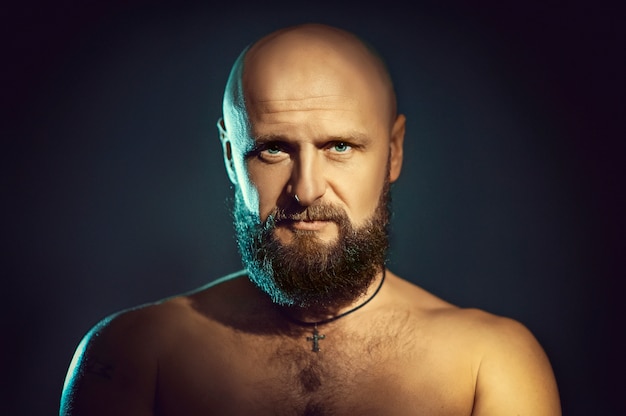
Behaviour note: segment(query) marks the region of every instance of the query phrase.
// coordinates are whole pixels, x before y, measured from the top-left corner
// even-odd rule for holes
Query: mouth
[[[296,230],[311,231],[320,231],[333,222],[326,220],[295,220],[293,221],[289,221],[288,224],[289,228]]]
[[[295,236],[308,236],[316,238],[326,242],[335,241],[339,232],[339,226],[337,222],[327,218],[323,219],[315,218],[317,219],[287,219],[277,222],[275,231],[278,238],[284,243],[290,243]]]

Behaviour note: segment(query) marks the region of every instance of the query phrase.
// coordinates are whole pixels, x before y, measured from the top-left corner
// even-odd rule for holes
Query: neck
[[[384,282],[386,272],[384,268],[372,281],[365,292],[357,297],[351,302],[338,305],[313,305],[304,307],[290,306],[281,308],[281,312],[291,321],[297,324],[307,326],[322,325],[343,317],[359,309],[376,297]]]

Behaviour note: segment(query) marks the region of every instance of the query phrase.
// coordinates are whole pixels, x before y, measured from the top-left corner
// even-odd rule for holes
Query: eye
[[[345,153],[352,149],[352,146],[344,142],[336,142],[338,143],[334,143],[331,147],[331,150],[338,153]]]
[[[270,142],[266,143],[263,143],[258,146],[254,152],[255,155],[261,160],[267,163],[276,163],[281,161],[288,157],[289,157],[289,150],[283,143],[277,142]]]
[[[277,144],[275,143],[271,143],[273,144],[268,144],[263,151],[270,155],[277,155],[282,151],[281,147]]]

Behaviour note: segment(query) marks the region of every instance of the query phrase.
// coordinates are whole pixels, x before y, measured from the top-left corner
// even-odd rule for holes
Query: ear
[[[390,168],[389,179],[391,183],[395,182],[398,178],[401,171],[403,159],[403,147],[406,123],[406,119],[403,114],[399,114],[396,119],[392,128],[390,140]]]
[[[220,118],[217,123],[220,139],[222,146],[224,161],[227,173],[231,182],[236,185],[237,184],[236,175],[232,153],[231,143],[228,137],[223,118]]]

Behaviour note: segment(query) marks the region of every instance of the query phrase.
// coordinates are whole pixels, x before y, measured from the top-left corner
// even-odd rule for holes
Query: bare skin
[[[69,387],[74,397],[66,414],[79,415],[304,415],[308,414],[419,415],[560,415],[556,385],[546,356],[530,332],[517,322],[475,310],[457,308],[388,272],[385,284],[375,299],[356,313],[319,328],[326,338],[320,341],[321,352],[311,352],[310,331],[293,325],[244,277],[234,278],[196,293],[124,313],[90,335],[88,348],[80,359],[83,373]]]
[[[79,347],[67,379],[62,402],[61,415],[350,415],[518,415],[549,416],[560,415],[559,395],[549,361],[535,337],[518,322],[473,309],[461,309],[442,300],[387,270],[385,282],[377,296],[358,311],[318,328],[325,338],[316,340],[321,351],[313,351],[312,329],[294,323],[288,316],[309,322],[337,315],[361,304],[373,294],[383,278],[380,272],[364,295],[331,309],[280,307],[246,277],[246,271],[226,277],[195,292],[120,313],[96,326]],[[303,207],[327,201],[343,208],[354,225],[363,224],[376,208],[385,180],[395,181],[401,172],[405,119],[395,112],[395,98],[380,63],[354,38],[333,29],[314,24],[269,36],[251,48],[229,81],[221,133],[226,165],[231,181],[243,194],[247,208],[265,221],[272,208],[295,198]],[[290,244],[295,233],[302,229],[315,234],[322,243],[337,239],[337,226],[330,221],[299,222],[277,227],[274,233],[283,244]]]

